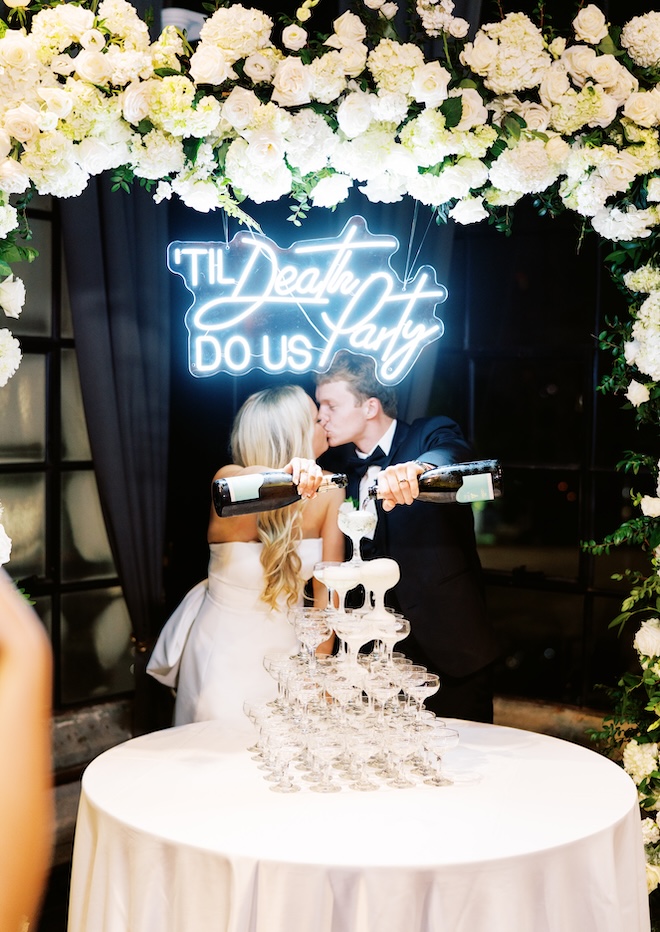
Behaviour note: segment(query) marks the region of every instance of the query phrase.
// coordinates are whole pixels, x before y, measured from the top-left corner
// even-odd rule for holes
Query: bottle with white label
[[[284,507],[300,500],[300,496],[290,474],[283,471],[271,471],[263,473],[253,473],[213,480],[213,503],[217,514],[221,517],[226,517],[263,512]],[[348,480],[345,474],[323,475],[318,492],[346,487]]]
[[[418,479],[419,493],[416,501],[438,503],[469,503],[494,500],[502,495],[502,474],[500,462],[494,459],[454,464],[432,468],[419,475]],[[377,484],[368,489],[369,498],[379,498]]]

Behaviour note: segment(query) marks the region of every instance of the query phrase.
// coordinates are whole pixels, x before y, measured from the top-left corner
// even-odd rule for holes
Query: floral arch
[[[416,0],[408,37],[400,38],[394,26],[398,5],[390,0],[355,0],[354,9],[335,20],[330,34],[314,32],[314,0],[304,0],[293,18],[281,17],[277,25],[265,12],[221,0],[204,24],[195,48],[171,25],[151,42],[147,25],[126,0],[85,0],[81,4],[56,0],[4,0],[10,11],[7,23],[0,21],[0,307],[9,319],[20,315],[26,292],[12,265],[37,254],[25,241],[27,203],[34,192],[72,198],[83,192],[91,176],[110,170],[115,186],[126,190],[137,180],[159,201],[176,196],[196,211],[218,210],[249,224],[241,203],[291,199],[291,221],[299,226],[311,206],[334,209],[355,186],[369,201],[394,203],[406,197],[432,208],[438,220],[468,224],[486,220],[505,230],[514,204],[531,195],[543,212],[573,211],[584,226],[612,245],[606,262],[629,307],[627,318],[612,321],[599,344],[612,354],[612,368],[601,388],[625,396],[638,424],[658,425],[660,418],[660,140],[660,11],[636,16],[620,26],[608,23],[597,5],[580,2],[570,37],[559,36],[539,11],[536,23],[523,13],[507,13],[469,36],[469,23],[453,15],[453,0]],[[631,592],[615,625],[635,615],[643,621],[635,639],[643,674],[622,679],[622,702],[609,731],[610,744],[623,749],[623,764],[638,785],[641,807],[652,812],[660,806],[660,766],[654,732],[660,725],[660,487],[654,496],[631,495],[636,514],[600,544],[586,543],[595,553],[623,543],[641,547],[649,557],[648,575],[630,575]],[[660,881],[660,826],[649,817],[644,822],[650,891]],[[6,326],[0,330],[0,387],[20,365],[20,345]],[[644,467],[658,480],[657,451],[629,453],[619,467],[635,474]],[[424,56],[432,38],[442,50],[437,60]],[[619,726],[627,721],[636,725],[624,735]]]

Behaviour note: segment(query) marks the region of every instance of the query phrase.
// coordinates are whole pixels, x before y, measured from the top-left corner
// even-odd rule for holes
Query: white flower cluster
[[[633,737],[625,746],[623,750],[623,767],[637,785],[658,769],[658,743],[639,743]]]
[[[9,562],[11,554],[12,542],[7,534],[3,524],[0,521],[0,566]],[[0,504],[0,519],[2,516],[4,508]]]
[[[646,239],[660,218],[660,91],[645,77],[643,87],[618,55],[602,51],[610,26],[596,5],[586,4],[573,20],[574,40],[549,38],[523,13],[508,13],[500,22],[484,24],[468,43],[469,23],[454,15],[454,0],[415,0],[424,33],[454,42],[471,79],[452,71],[452,58],[428,62],[420,45],[399,40],[391,23],[398,5],[380,0],[364,0],[364,10],[389,24],[376,34],[368,31],[367,18],[348,11],[337,18],[323,43],[310,43],[307,22],[319,0],[304,0],[276,45],[271,15],[236,2],[219,8],[206,20],[192,55],[173,26],[154,40],[128,0],[101,0],[96,11],[65,1],[25,14],[26,28],[8,28],[0,38],[0,241],[16,229],[18,218],[8,199],[33,187],[42,194],[66,197],[79,195],[92,176],[111,169],[152,183],[156,202],[176,196],[198,212],[220,209],[249,222],[239,205],[243,197],[259,203],[293,195],[309,205],[333,209],[356,186],[372,202],[397,202],[407,195],[462,223],[475,223],[528,195],[556,189],[566,207],[586,217],[599,234],[613,241]],[[633,18],[623,29],[621,43],[635,65],[646,67],[660,61],[660,13]],[[651,305],[640,313],[633,363],[654,380],[660,363],[649,342],[657,327],[657,314]],[[20,279],[8,275],[0,284],[0,305],[8,316],[18,316],[25,296]],[[7,380],[21,354],[7,338],[3,341],[0,377]],[[647,179],[647,205],[619,204],[639,178]],[[589,131],[605,130],[605,141],[593,145]],[[631,401],[645,393],[631,386]],[[11,0],[11,5],[28,8],[30,3]]]

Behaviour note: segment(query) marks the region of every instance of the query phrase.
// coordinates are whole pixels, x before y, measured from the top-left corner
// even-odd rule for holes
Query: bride
[[[299,646],[286,611],[302,602],[305,582],[311,578],[314,565],[321,560],[340,561],[344,558],[344,540],[336,519],[345,493],[339,489],[315,496],[323,473],[315,461],[327,448],[326,434],[318,421],[317,406],[301,387],[288,385],[262,390],[248,398],[237,414],[231,434],[232,464],[219,469],[214,479],[283,468],[292,475],[302,500],[284,508],[255,514],[220,518],[212,507],[208,530],[210,553],[208,578],[192,589],[163,628],[147,668],[151,676],[176,689],[174,725],[211,719],[222,721],[228,732],[241,736],[252,730],[243,712],[244,700],[266,700],[275,697],[276,684],[263,667],[264,652],[275,649],[294,653]],[[326,589],[313,579],[314,604],[323,608],[327,603]],[[332,640],[319,647],[319,652],[330,652]]]

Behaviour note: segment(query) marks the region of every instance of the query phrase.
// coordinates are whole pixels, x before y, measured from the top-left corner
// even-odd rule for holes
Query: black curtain
[[[136,735],[168,723],[169,711],[162,709],[162,692],[144,671],[149,649],[163,622],[163,553],[164,547],[169,417],[169,320],[168,275],[166,267],[167,213],[165,204],[157,206],[146,190],[136,187],[132,193],[112,192],[109,178],[93,178],[82,197],[63,200],[60,205],[67,273],[83,400],[102,508],[115,562],[133,627],[135,646],[135,705],[134,728]]]

